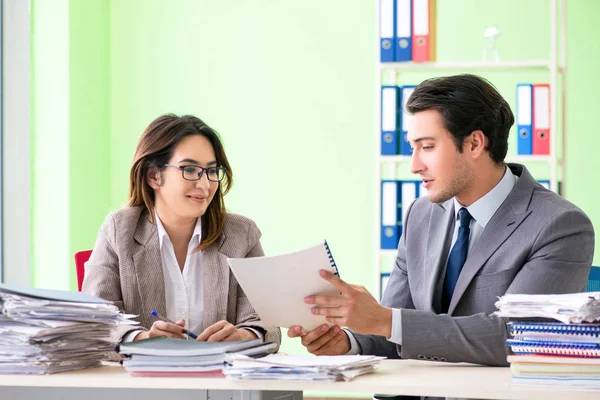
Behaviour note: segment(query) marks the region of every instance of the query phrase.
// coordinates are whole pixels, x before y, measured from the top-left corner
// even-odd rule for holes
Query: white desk
[[[554,388],[526,389],[509,387],[511,377],[509,368],[484,367],[467,364],[455,364],[405,360],[384,360],[376,373],[357,378],[350,382],[337,382],[333,383],[297,381],[237,381],[220,378],[132,378],[121,367],[113,366],[45,376],[10,375],[0,375],[0,398],[6,398],[2,394],[6,387],[11,387],[32,390],[50,387],[71,388],[87,388],[86,393],[91,393],[90,388],[155,389],[189,389],[249,391],[298,391],[345,392],[364,393],[370,395],[374,393],[486,399],[562,399],[598,400],[600,396],[599,392],[570,392],[558,390]]]

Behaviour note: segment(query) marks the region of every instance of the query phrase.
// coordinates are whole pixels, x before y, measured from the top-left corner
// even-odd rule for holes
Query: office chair
[[[78,285],[78,291],[81,291],[84,278],[85,268],[85,264],[91,256],[92,250],[86,250],[77,252],[74,256],[76,268],[77,281]]]
[[[588,279],[588,283],[585,291],[588,292],[600,292],[600,267],[598,266],[592,266],[590,272]]]

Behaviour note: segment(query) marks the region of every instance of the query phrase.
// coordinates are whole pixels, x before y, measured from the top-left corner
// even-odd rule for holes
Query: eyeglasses
[[[195,181],[200,180],[205,170],[206,171],[208,180],[214,182],[219,182],[223,180],[226,174],[226,169],[223,167],[214,167],[204,168],[199,166],[193,165],[185,165],[181,166],[177,165],[164,164],[165,167],[171,167],[176,168],[181,170],[183,179],[190,181]]]

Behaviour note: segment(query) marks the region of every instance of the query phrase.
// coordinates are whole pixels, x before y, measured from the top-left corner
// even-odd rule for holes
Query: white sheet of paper
[[[227,259],[230,267],[253,307],[265,324],[288,328],[294,325],[300,325],[308,332],[327,322],[324,316],[313,315],[311,311],[312,306],[304,302],[304,297],[315,294],[324,293],[335,295],[339,295],[338,291],[328,282],[321,278],[319,273],[321,269],[336,272],[330,261],[330,256],[323,241],[315,246],[294,252],[275,256],[237,259]]]

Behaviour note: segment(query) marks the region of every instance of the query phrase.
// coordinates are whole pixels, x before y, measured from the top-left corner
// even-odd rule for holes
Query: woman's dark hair
[[[232,171],[228,161],[221,141],[217,133],[197,117],[189,115],[179,116],[172,114],[167,114],[159,117],[150,123],[143,133],[138,143],[130,173],[129,201],[128,205],[132,207],[144,206],[149,213],[150,221],[154,224],[155,206],[155,198],[154,189],[149,185],[148,176],[153,171],[162,171],[170,160],[176,147],[183,138],[190,135],[200,135],[206,138],[212,144],[218,166],[224,167],[226,171],[225,179],[220,182],[217,190],[202,219],[202,231],[201,242],[196,250],[206,249],[218,239],[222,232],[225,221],[226,211],[224,203],[224,196],[229,190],[233,184]]]

